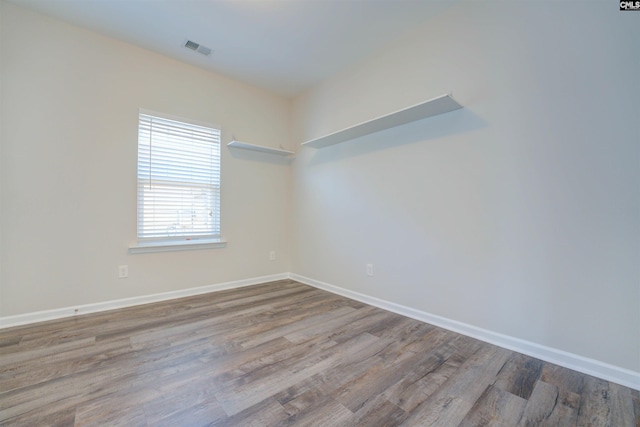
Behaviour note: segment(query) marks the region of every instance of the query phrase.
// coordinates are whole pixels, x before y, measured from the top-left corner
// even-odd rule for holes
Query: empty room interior
[[[277,426],[640,426],[640,3],[631,1],[437,0],[430,1],[356,0],[0,0],[0,424],[10,426]]]

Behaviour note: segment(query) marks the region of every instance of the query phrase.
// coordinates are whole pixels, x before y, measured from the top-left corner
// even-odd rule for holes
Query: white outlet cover
[[[128,276],[128,266],[126,265],[120,265],[118,268],[118,277],[121,278],[127,278]]]

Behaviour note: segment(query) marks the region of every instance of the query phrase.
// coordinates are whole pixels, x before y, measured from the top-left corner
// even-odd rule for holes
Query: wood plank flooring
[[[0,425],[7,426],[494,426],[640,426],[640,394],[635,390],[582,374],[288,280],[113,311],[0,330]]]

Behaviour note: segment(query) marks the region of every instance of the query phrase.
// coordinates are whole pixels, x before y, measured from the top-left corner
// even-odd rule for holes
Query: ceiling
[[[14,3],[89,29],[268,90],[287,97],[294,96],[345,68],[363,59],[401,35],[419,26],[453,4],[456,0],[9,0]],[[214,50],[208,57],[183,47],[186,40],[191,40]]]

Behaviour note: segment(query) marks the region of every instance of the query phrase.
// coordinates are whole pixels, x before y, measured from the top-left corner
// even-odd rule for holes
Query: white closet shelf
[[[462,108],[460,104],[452,98],[451,94],[445,94],[429,100],[389,114],[382,116],[373,119],[318,138],[307,141],[301,145],[316,148],[321,148],[351,140],[359,137],[404,124],[456,110]]]
[[[247,143],[233,140],[227,144],[228,147],[232,147],[237,148],[254,151],[272,154],[283,156],[287,156],[295,154],[293,151],[286,150],[273,148],[252,144]]]

